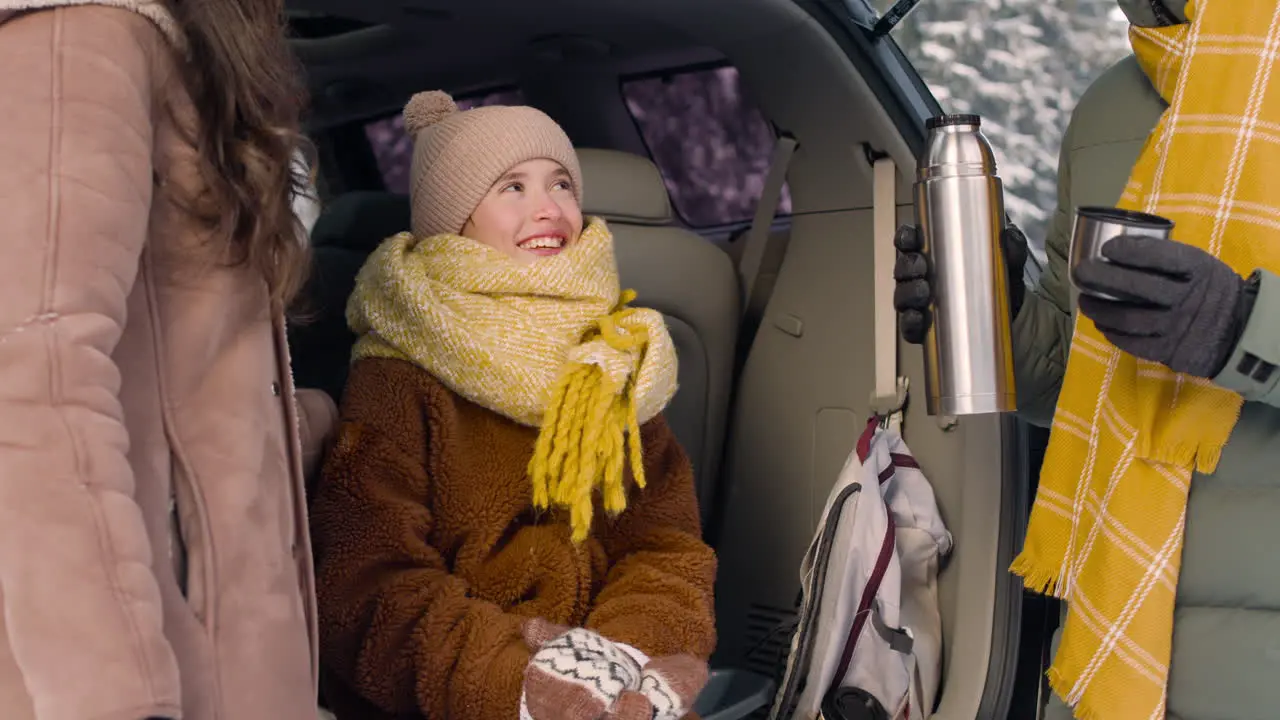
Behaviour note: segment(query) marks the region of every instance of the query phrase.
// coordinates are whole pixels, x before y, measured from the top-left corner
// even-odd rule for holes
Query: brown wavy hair
[[[213,233],[215,241],[227,241],[234,251],[234,261],[257,269],[266,280],[273,300],[286,308],[304,284],[309,268],[309,255],[301,224],[292,212],[292,195],[308,186],[311,179],[299,173],[291,163],[297,150],[311,161],[313,150],[300,131],[300,116],[307,99],[301,69],[288,45],[283,0],[166,0],[185,37],[190,50],[181,77],[193,101],[199,121],[192,138],[199,155],[204,188],[201,196],[189,203],[191,211]]]

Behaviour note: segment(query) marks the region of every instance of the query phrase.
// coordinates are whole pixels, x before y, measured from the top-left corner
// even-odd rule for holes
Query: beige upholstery
[[[712,501],[721,462],[739,316],[739,292],[736,272],[730,257],[706,239],[673,224],[667,192],[657,168],[648,159],[614,150],[578,149],[585,188],[584,212],[606,218],[613,232],[622,284],[637,291],[637,303],[663,312],[678,351],[680,388],[666,415],[694,467],[704,519]]]
[[[584,179],[583,209],[613,221],[635,225],[668,226],[672,224],[672,212],[666,188],[657,166],[648,159],[634,154],[612,150],[579,148],[578,152]],[[698,237],[683,233],[687,237]]]

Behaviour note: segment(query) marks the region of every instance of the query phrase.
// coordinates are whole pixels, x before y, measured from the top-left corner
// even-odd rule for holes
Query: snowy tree
[[[1023,228],[1039,254],[1056,202],[1056,169],[1061,138],[1072,111],[1081,94],[1098,75],[1130,52],[1125,18],[1113,0],[924,0],[891,34],[947,112],[980,114],[984,131],[994,148],[1010,215]],[[892,5],[892,0],[874,0],[880,12]]]

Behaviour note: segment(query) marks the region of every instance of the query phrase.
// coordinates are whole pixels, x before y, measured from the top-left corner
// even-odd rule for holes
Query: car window
[[[767,175],[776,135],[771,125],[743,93],[738,72],[734,67],[720,67],[623,80],[622,89],[627,105],[651,154],[665,181],[676,213],[690,226],[702,228],[749,221],[753,216]],[[777,214],[790,214],[790,191],[785,186]]]
[[[365,130],[387,190],[398,194],[409,194],[408,183],[413,145],[405,130],[403,118],[399,112],[393,115],[366,124]],[[461,111],[476,107],[495,105],[519,105],[524,103],[522,93],[517,89],[503,89],[479,95],[457,99],[456,103]]]
[[[996,155],[1010,217],[1025,231],[1039,260],[1044,261],[1043,246],[1050,218],[1056,205],[1056,177],[1058,152],[1065,127],[1081,94],[1101,73],[1130,52],[1127,36],[1127,21],[1114,0],[930,0],[917,6],[891,33],[946,112],[979,114]],[[871,0],[877,11],[883,14],[894,0]]]

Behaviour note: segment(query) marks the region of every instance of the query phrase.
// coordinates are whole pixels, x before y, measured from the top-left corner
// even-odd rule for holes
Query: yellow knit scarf
[[[364,357],[396,358],[414,362],[463,397],[521,424],[541,428],[529,466],[533,503],[540,509],[554,506],[569,511],[575,543],[587,538],[592,521],[594,493],[600,489],[606,511],[614,515],[625,510],[624,467],[627,456],[636,485],[645,486],[638,425],[661,413],[676,391],[677,356],[660,312],[626,306],[635,293],[620,291],[612,238],[603,220],[591,218],[580,237],[560,254],[524,265],[491,248],[459,235],[439,235],[419,241],[406,232],[388,239],[372,254],[360,272],[346,312],[349,325],[358,336],[352,361]]]
[[[1024,550],[1012,566],[1030,588],[1065,598],[1068,612],[1061,643],[1049,673],[1052,689],[1085,720],[1142,720],[1164,717],[1175,598],[1192,470],[1212,473],[1238,418],[1242,397],[1206,380],[1174,374],[1163,366],[1135,359],[1112,346],[1086,317],[1079,315]],[[1255,268],[1280,269],[1280,185],[1272,180],[1280,163],[1280,95],[1268,83],[1280,81],[1273,54],[1280,45],[1280,5],[1274,0],[1192,0],[1187,7],[1190,23],[1164,28],[1130,28],[1131,44],[1144,71],[1169,105],[1134,166],[1119,207],[1159,214],[1175,221],[1174,239],[1206,249],[1244,276]]]

